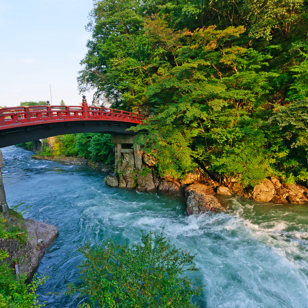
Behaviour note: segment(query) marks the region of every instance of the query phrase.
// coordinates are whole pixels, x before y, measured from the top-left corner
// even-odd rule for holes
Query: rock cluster
[[[277,178],[272,177],[271,179],[267,179],[262,181],[256,186],[253,191],[253,199],[257,201],[268,202],[280,203],[303,204],[308,201],[308,189],[300,185],[290,184],[281,184]]]
[[[214,194],[229,196],[236,194],[257,201],[264,202],[287,203],[301,204],[308,201],[308,189],[299,185],[285,184],[281,184],[277,178],[265,179],[253,188],[244,188],[237,178],[229,177],[224,177],[221,185],[216,182],[206,173],[201,173],[198,168],[192,172],[187,174],[181,181],[177,181],[171,177],[159,178],[154,174],[153,167],[158,163],[157,159],[152,156],[143,154],[142,170],[136,170],[134,163],[134,155],[131,153],[123,153],[118,165],[118,170],[116,174],[107,176],[104,181],[108,186],[124,188],[135,188],[140,191],[150,191],[157,190],[168,193],[172,195],[186,195],[187,211],[188,215],[203,213],[209,211],[221,212],[225,210]]]
[[[271,177],[270,179],[266,179],[262,180],[252,189],[244,189],[242,185],[233,179],[223,183],[227,186],[221,186],[217,188],[217,194],[227,195],[236,194],[246,197],[246,198],[261,202],[287,203],[296,204],[303,204],[308,202],[308,189],[300,185],[290,184],[282,184],[276,177]]]
[[[224,212],[225,210],[217,199],[214,195],[215,193],[212,187],[207,185],[201,184],[192,184],[186,188],[185,193],[187,199],[186,204],[187,202],[187,211],[188,215],[194,214],[198,214],[203,213],[209,211],[220,212]]]

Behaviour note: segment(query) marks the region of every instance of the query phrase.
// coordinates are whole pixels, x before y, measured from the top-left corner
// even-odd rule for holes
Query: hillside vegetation
[[[254,186],[259,180],[269,176],[278,176],[286,182],[307,184],[308,118],[307,84],[308,78],[308,43],[307,39],[308,21],[307,0],[275,0],[263,1],[241,0],[174,1],[160,0],[117,0],[95,1],[88,28],[93,38],[87,43],[88,53],[82,61],[83,68],[79,73],[78,81],[81,90],[95,88],[97,96],[105,95],[114,107],[154,115],[146,123],[138,128],[141,132],[139,141],[146,152],[160,159],[158,167],[160,175],[168,174],[177,179],[198,166],[216,174],[225,174],[239,177],[244,186]]]

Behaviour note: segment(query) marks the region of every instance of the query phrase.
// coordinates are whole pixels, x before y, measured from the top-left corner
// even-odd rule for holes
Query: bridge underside
[[[2,130],[0,132],[0,148],[45,138],[60,135],[91,132],[96,132],[125,135],[133,135],[137,134],[131,131],[126,130],[136,124],[111,121],[76,121],[74,122],[64,122],[58,123],[40,124],[24,127],[19,127]]]

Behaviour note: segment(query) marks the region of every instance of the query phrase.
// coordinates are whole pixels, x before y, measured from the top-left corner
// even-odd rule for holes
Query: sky
[[[0,0],[0,106],[14,107],[25,101],[45,101],[50,100],[50,84],[52,95],[52,105],[59,105],[62,99],[66,105],[78,105],[81,101],[81,95],[78,90],[77,79],[78,73],[82,68],[80,62],[84,57],[87,51],[86,44],[92,34],[86,31],[85,27],[89,20],[88,16],[93,6],[93,0]],[[85,93],[90,104],[93,92]]]

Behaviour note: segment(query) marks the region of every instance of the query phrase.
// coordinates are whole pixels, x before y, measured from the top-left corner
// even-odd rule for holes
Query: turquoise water
[[[35,160],[31,159],[31,152],[15,147],[7,147],[3,151],[6,166],[3,170],[4,181],[9,205],[25,202],[20,209],[31,207],[25,216],[57,226],[59,230],[59,236],[46,252],[37,270],[38,274],[45,273],[49,278],[44,286],[39,288],[40,301],[47,301],[47,307],[77,307],[82,299],[64,294],[67,282],[78,282],[78,270],[76,266],[81,262],[82,256],[76,249],[87,242],[94,244],[108,237],[112,237],[117,241],[127,240],[131,243],[138,242],[141,237],[141,230],[159,232],[165,227],[165,233],[177,247],[186,249],[196,255],[195,261],[199,271],[195,276],[206,286],[199,302],[200,307],[278,307],[308,308],[308,205],[289,206],[257,203],[236,197],[221,199],[228,209],[228,213],[202,215],[195,217],[185,215],[185,202],[180,198],[174,198],[156,193],[140,193],[129,190],[114,189],[106,186],[103,181],[105,175],[82,166],[68,166],[56,162]]]

